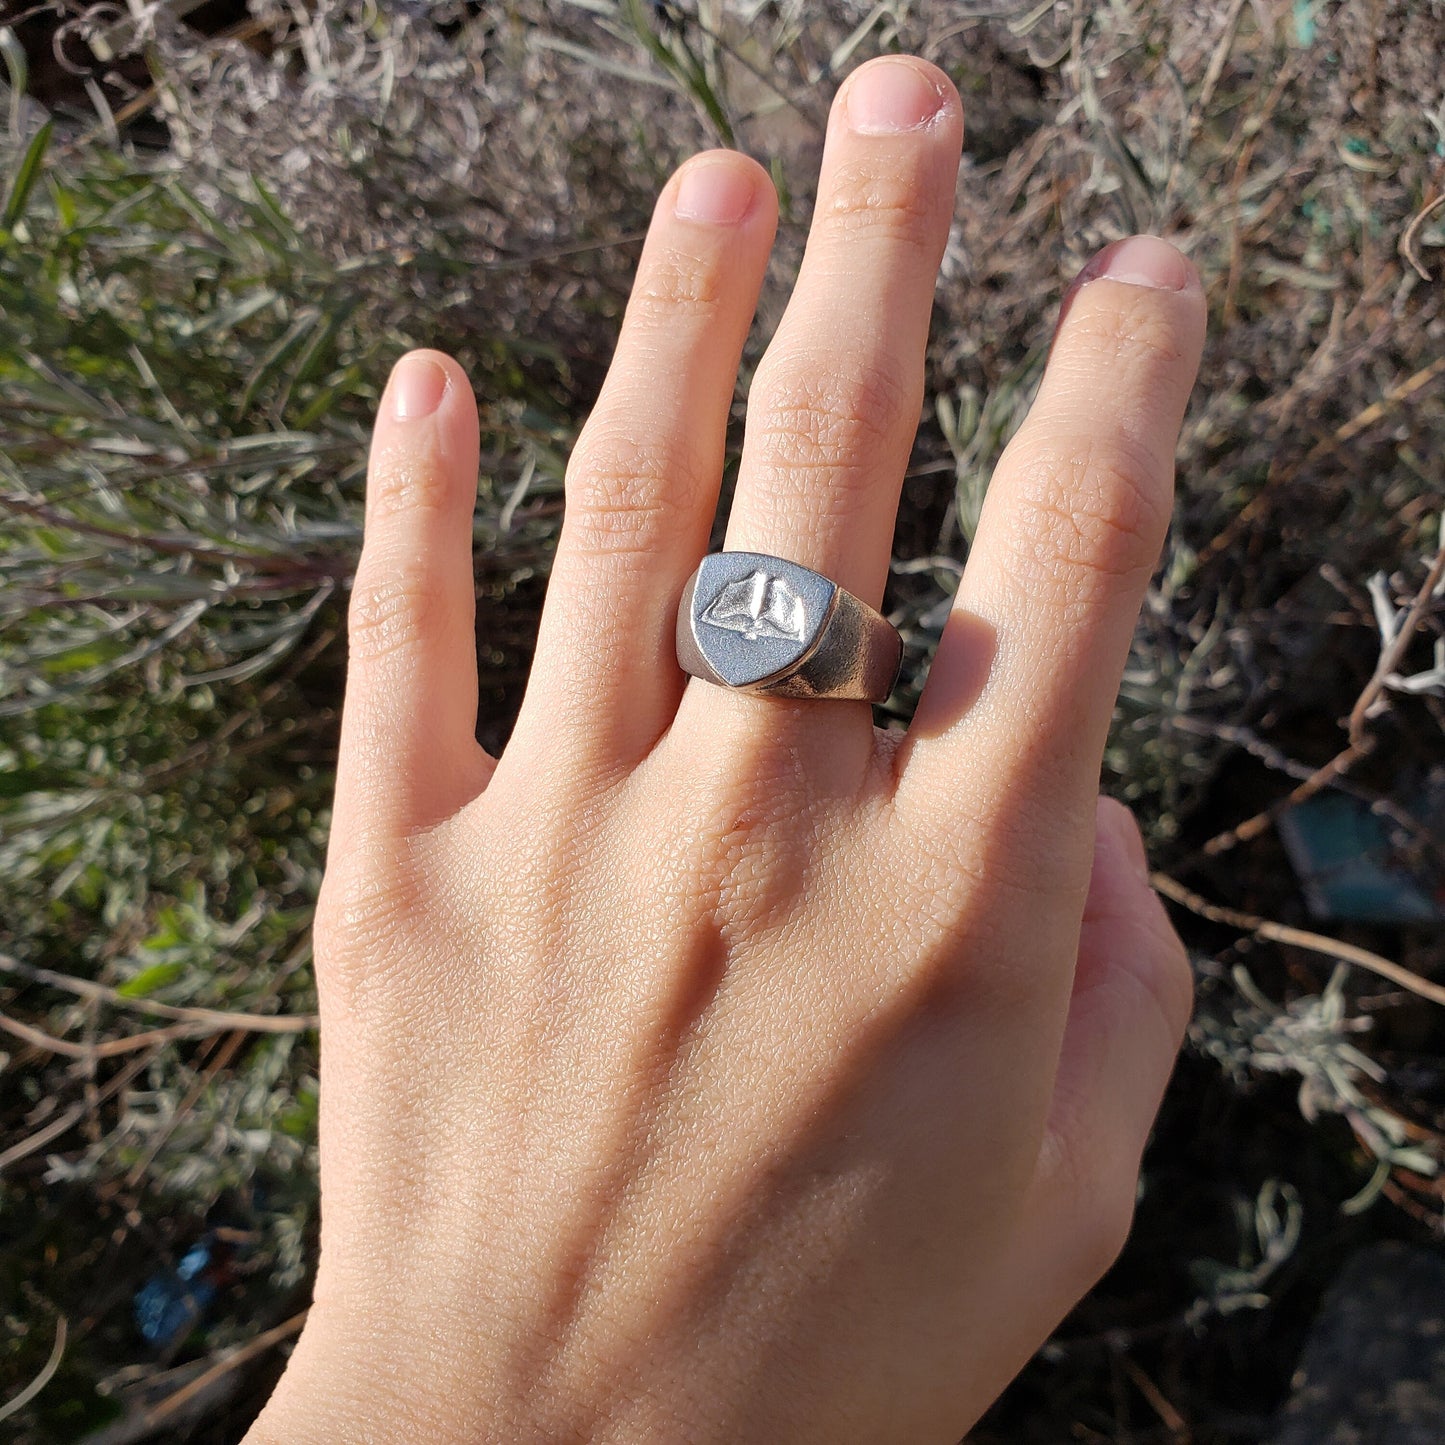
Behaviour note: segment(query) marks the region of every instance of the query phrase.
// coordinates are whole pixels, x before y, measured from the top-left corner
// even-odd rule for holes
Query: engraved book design
[[[738,633],[753,641],[765,638],[790,640],[800,642],[805,640],[805,611],[803,601],[784,580],[758,570],[744,578],[727,584],[701,614],[700,620],[718,628]]]

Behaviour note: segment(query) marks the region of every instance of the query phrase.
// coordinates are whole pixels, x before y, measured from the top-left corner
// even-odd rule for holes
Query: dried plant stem
[[[299,1333],[309,1313],[309,1306],[273,1328],[258,1335],[244,1345],[222,1354],[213,1365],[150,1410],[143,1421],[144,1429],[149,1433],[216,1381],[287,1338]]]
[[[1414,216],[1402,234],[1398,249],[1400,254],[1412,267],[1423,280],[1430,282],[1433,278],[1420,260],[1414,246],[1415,239],[1421,229],[1431,216],[1445,204],[1445,191],[1426,203]]]
[[[66,1345],[68,1329],[66,1320],[64,1316],[57,1318],[55,1338],[51,1353],[41,1370],[21,1392],[0,1407],[0,1421],[17,1413],[43,1390],[57,1371],[63,1358]]]
[[[94,1043],[82,1044],[63,1039],[0,1012],[0,1030],[44,1051],[88,1062],[118,1056],[158,1044],[188,1039],[197,1039],[228,1030],[274,1033],[298,1033],[317,1026],[316,1016],[253,1016],[242,1014],[224,1016],[229,1021],[194,1020]]]
[[[1439,549],[1427,573],[1394,637],[1382,651],[1371,679],[1359,696],[1349,716],[1348,731],[1351,748],[1360,749],[1365,745],[1364,725],[1367,715],[1384,689],[1389,678],[1396,673],[1445,573],[1445,537],[1442,537]]]
[[[1184,716],[1170,720],[1172,727],[1195,736],[1214,738],[1242,749],[1272,769],[1283,773],[1299,782],[1311,781],[1317,771],[1315,767],[1293,759],[1246,727]],[[1341,791],[1367,804],[1371,811],[1389,818],[1423,845],[1445,856],[1441,843],[1429,827],[1392,799],[1340,775],[1335,780]],[[1231,830],[1224,837],[1232,837],[1235,830]]]
[[[1287,794],[1263,810],[1210,839],[1203,847],[1204,854],[1216,856],[1258,836],[1268,828],[1280,814],[1311,797],[1339,779],[1370,749],[1368,737],[1362,746],[1349,745],[1312,773]]]
[[[1440,1212],[1436,1209],[1428,1208],[1417,1198],[1391,1179],[1387,1179],[1381,1186],[1381,1193],[1393,1204],[1432,1232],[1438,1234],[1440,1227]]]
[[[154,83],[139,92],[113,113],[108,123],[99,124],[70,141],[60,153],[67,158],[83,153],[85,148],[106,137],[107,131],[112,128],[118,129],[146,113],[160,101],[160,88]],[[201,47],[202,51],[215,51],[228,42],[245,43],[269,29],[269,22],[262,20],[251,20],[230,27],[209,38]]]
[[[1395,636],[1382,650],[1374,672],[1353,706],[1348,720],[1349,744],[1282,798],[1241,823],[1209,839],[1202,851],[1214,857],[1261,834],[1279,815],[1336,781],[1373,748],[1373,739],[1363,730],[1367,715],[1398,668],[1445,574],[1445,540],[1441,545]]]
[[[1325,935],[1274,922],[1252,914],[1212,903],[1166,874],[1155,872],[1150,881],[1158,892],[1203,918],[1248,932],[1259,938],[1308,950],[1364,968],[1434,1003],[1445,1006],[1445,987],[1422,978],[1409,969],[1370,951]]]
[[[1314,446],[1298,462],[1271,466],[1267,477],[1257,493],[1200,552],[1197,563],[1201,568],[1234,545],[1240,529],[1257,519],[1272,502],[1274,488],[1296,477],[1305,468],[1332,452],[1384,418],[1396,406],[1416,394],[1445,371],[1444,354],[1389,389],[1383,397],[1365,407]]]
[[[0,970],[17,974],[32,981],[67,991],[82,997],[101,999],[118,1007],[177,1020],[200,1028],[198,1036],[232,1029],[250,1032],[290,1033],[303,1032],[319,1026],[319,1016],[315,1014],[285,1015],[265,1015],[166,1004],[146,998],[128,996],[109,986],[26,964],[0,953]],[[54,1051],[63,1053],[80,1046],[68,1045]]]
[[[1187,1442],[1190,1438],[1190,1430],[1187,1422],[1158,1386],[1135,1360],[1126,1355],[1121,1355],[1120,1359],[1124,1369],[1156,1414],[1174,1441]]]
[[[78,1114],[69,1111],[33,1132],[0,1154],[0,1173],[62,1135],[81,1119],[122,1090],[154,1057],[154,1049],[148,1054],[143,1054],[127,1063],[92,1097],[74,1106]]]
[[[207,1086],[211,1084],[219,1072],[230,1064],[248,1034],[236,1029],[227,1036],[211,1061],[198,1077],[172,1113],[168,1124],[158,1132],[143,1155],[132,1168],[126,1179],[127,1186],[133,1189],[139,1185],[161,1150],[171,1137],[179,1123],[195,1105]]]
[[[1222,76],[1237,33],[1238,23],[1246,0],[1233,0],[1220,26],[1220,35],[1212,53],[1197,98],[1191,108],[1186,128],[1186,141],[1192,141],[1202,125]]]
[[[1230,197],[1232,212],[1229,241],[1229,262],[1224,288],[1222,310],[1225,327],[1231,327],[1237,319],[1236,301],[1244,260],[1244,238],[1240,222],[1240,199],[1246,178],[1260,140],[1267,132],[1268,123],[1288,88],[1294,81],[1303,67],[1303,59],[1297,56],[1282,67],[1260,110],[1248,117],[1248,129],[1242,124],[1237,133],[1241,141],[1231,181]]]
[[[0,1172],[65,1134],[86,1115],[86,1106],[82,1103],[77,1103],[11,1147],[0,1154]]]

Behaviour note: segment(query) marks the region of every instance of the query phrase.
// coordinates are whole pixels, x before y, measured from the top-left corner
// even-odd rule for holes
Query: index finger
[[[1087,267],[1068,296],[1039,395],[993,476],[954,608],[900,761],[897,807],[931,831],[989,848],[971,871],[1026,880],[1047,892],[1061,887],[1083,898],[1102,752],[1134,626],[1170,520],[1175,448],[1205,338],[1205,300],[1193,265],[1164,241],[1141,235],[1109,246]]]

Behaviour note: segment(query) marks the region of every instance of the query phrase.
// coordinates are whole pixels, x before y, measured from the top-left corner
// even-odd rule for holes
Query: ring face
[[[679,608],[676,637],[678,662],[689,673],[728,688],[788,697],[883,700],[891,690],[901,658],[901,640],[896,630],[873,610],[821,574],[785,559],[749,552],[721,552],[705,557],[685,589]]]
[[[781,559],[748,552],[723,552],[706,556],[694,577],[690,602],[691,628],[699,652],[720,681],[733,688],[752,688],[795,667],[817,642],[838,590],[835,584],[815,572]]]

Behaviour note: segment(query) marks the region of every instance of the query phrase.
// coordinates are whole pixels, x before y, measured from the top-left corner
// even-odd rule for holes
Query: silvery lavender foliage
[[[176,154],[189,168],[264,179],[311,241],[346,254],[416,245],[426,239],[426,204],[450,188],[466,189],[484,133],[502,96],[487,92],[484,66],[490,38],[484,28],[466,29],[450,42],[439,27],[457,19],[455,6],[383,7],[347,0],[326,0],[308,7],[258,0],[249,34],[198,45],[194,35],[153,8],[145,41],[160,61],[162,101]],[[481,237],[490,218],[479,205],[465,219]]]
[[[357,287],[395,304],[398,327],[418,311],[456,332],[436,337],[442,344],[530,342],[543,335],[564,361],[584,361],[604,349],[611,332],[595,318],[619,307],[635,256],[635,240],[661,179],[679,157],[706,140],[688,102],[666,86],[600,85],[587,63],[536,42],[543,32],[552,47],[571,32],[595,47],[597,29],[581,11],[538,4],[469,10],[458,3],[379,5],[362,0],[321,0],[304,6],[281,0],[252,0],[252,22],[238,35],[205,43],[154,6],[130,41],[150,52],[175,155],[209,203],[219,204],[259,180],[306,240],[329,260],[355,268]],[[664,153],[643,138],[662,133],[672,142]],[[586,103],[569,102],[583,85]]]
[[[1196,1049],[1215,1060],[1241,1086],[1259,1074],[1293,1075],[1299,1079],[1298,1107],[1309,1123],[1329,1113],[1342,1116],[1377,1163],[1375,1175],[1348,1207],[1359,1208],[1371,1201],[1395,1165],[1432,1178],[1441,1165],[1430,1149],[1412,1145],[1403,1119],[1365,1092],[1365,1080],[1381,1085],[1387,1078],[1384,1068],[1350,1040],[1370,1029],[1370,1017],[1350,1013],[1345,987],[1348,968],[1339,964],[1322,993],[1302,995],[1281,1006],[1266,996],[1242,965],[1231,971],[1236,994],[1217,1008],[1202,1009],[1190,1026],[1190,1038]]]

